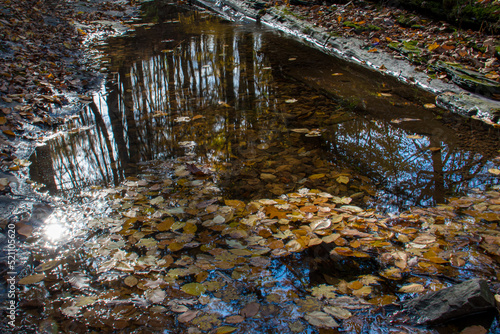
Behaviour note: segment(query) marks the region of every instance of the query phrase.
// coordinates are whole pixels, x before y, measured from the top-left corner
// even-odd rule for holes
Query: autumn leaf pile
[[[496,190],[467,197],[450,199],[449,203],[432,208],[418,209],[397,215],[384,215],[352,205],[350,197],[341,197],[317,190],[304,188],[273,199],[260,199],[247,202],[223,198],[212,178],[210,168],[180,161],[155,161],[143,164],[140,176],[129,178],[117,188],[90,191],[89,198],[107,198],[106,217],[95,217],[86,223],[84,235],[93,236],[81,242],[82,247],[63,256],[42,250],[38,258],[40,263],[33,273],[21,279],[18,284],[29,286],[19,295],[28,315],[20,323],[27,328],[39,322],[38,313],[29,310],[44,295],[49,297],[42,315],[63,328],[108,332],[127,329],[130,333],[143,326],[156,333],[168,328],[181,333],[188,331],[194,333],[213,331],[217,333],[246,332],[274,327],[283,332],[300,332],[308,328],[349,328],[365,321],[380,306],[398,302],[412,296],[440,289],[469,277],[497,279],[500,239],[497,226],[500,219],[500,192]],[[391,326],[408,326],[402,318]],[[344,274],[336,269],[339,265],[350,272]],[[33,234],[41,243],[44,236]]]
[[[86,93],[94,84],[99,67],[89,66],[88,59],[83,56],[82,50],[84,43],[93,38],[90,34],[100,29],[95,20],[112,19],[105,11],[110,9],[123,10],[123,6],[118,6],[112,2],[90,3],[83,8],[77,8],[75,3],[52,1],[19,1],[3,1],[0,7],[0,56],[2,60],[0,64],[0,143],[2,147],[0,157],[3,165],[16,168],[16,164],[11,162],[15,157],[14,140],[17,138],[32,139],[37,137],[33,132],[27,133],[26,129],[33,125],[43,128],[65,121],[63,117],[58,117],[55,111],[76,101],[71,95]],[[77,27],[77,23],[85,25],[83,28]],[[107,35],[101,33],[100,39]],[[86,96],[81,96],[85,101]]]

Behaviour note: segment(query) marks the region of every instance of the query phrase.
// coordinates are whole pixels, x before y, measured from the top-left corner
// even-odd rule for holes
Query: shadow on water
[[[304,187],[313,187],[339,195],[352,197],[360,202],[369,202],[380,209],[399,210],[415,205],[442,203],[446,195],[459,194],[468,188],[487,186],[491,179],[487,177],[492,158],[497,155],[498,129],[485,129],[482,123],[458,118],[443,111],[429,110],[422,105],[434,102],[431,94],[400,84],[394,79],[333,58],[260,26],[232,24],[202,13],[181,12],[171,5],[159,11],[149,10],[156,25],[136,25],[135,30],[125,36],[111,39],[101,48],[105,55],[102,60],[109,70],[106,82],[90,103],[54,138],[32,155],[31,179],[43,184],[53,194],[68,196],[90,185],[117,184],[125,178],[137,174],[136,164],[142,161],[182,157],[217,171],[218,184],[227,196],[243,199],[276,196]]]

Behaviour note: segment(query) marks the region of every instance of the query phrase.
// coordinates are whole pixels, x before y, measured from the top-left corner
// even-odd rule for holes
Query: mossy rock
[[[454,83],[463,88],[475,93],[488,97],[500,94],[500,83],[493,80],[489,79],[479,72],[468,69],[459,64],[440,61],[433,67],[437,70],[446,72],[451,78]]]

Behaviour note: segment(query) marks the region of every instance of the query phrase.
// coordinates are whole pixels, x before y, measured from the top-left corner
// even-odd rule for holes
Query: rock
[[[430,325],[442,323],[452,319],[472,314],[484,312],[495,309],[495,299],[486,282],[480,279],[472,279],[448,288],[433,292],[427,294],[403,303],[404,310],[416,324],[423,325]]]

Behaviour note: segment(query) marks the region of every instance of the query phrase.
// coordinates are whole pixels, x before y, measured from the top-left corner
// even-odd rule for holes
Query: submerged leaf
[[[45,274],[35,274],[23,278],[18,281],[18,284],[24,285],[33,284],[37,283],[41,281],[45,278]]]
[[[181,290],[188,294],[195,296],[199,296],[203,294],[207,289],[205,285],[198,283],[190,283],[183,285],[181,288]]]
[[[314,311],[316,312],[311,312],[306,314],[304,317],[311,325],[322,328],[332,328],[339,327],[339,325],[331,316],[324,312],[318,311]]]

